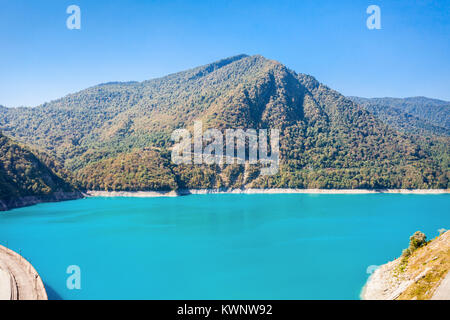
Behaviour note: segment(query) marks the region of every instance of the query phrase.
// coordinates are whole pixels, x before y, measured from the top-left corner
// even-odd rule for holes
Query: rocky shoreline
[[[80,192],[74,191],[72,192],[56,192],[50,195],[38,196],[28,196],[22,197],[6,200],[0,200],[0,211],[4,211],[16,208],[23,207],[45,202],[56,202],[70,200],[82,199],[85,195]]]
[[[75,191],[71,192],[56,192],[51,195],[39,196],[28,196],[5,200],[0,200],[0,211],[5,211],[16,208],[23,207],[46,202],[55,202],[80,199],[86,197],[172,197],[188,195],[203,194],[377,194],[381,193],[398,194],[449,194],[450,190],[446,189],[353,189],[291,189],[285,188],[263,189],[246,188],[238,189],[229,189],[224,188],[220,189],[185,189],[165,191],[106,191],[92,190],[84,192]]]
[[[450,231],[447,231],[424,246],[418,249],[407,258],[400,257],[379,267],[369,278],[361,293],[361,299],[366,300],[426,300],[435,298],[440,299],[450,299],[450,293],[445,290],[446,294],[441,293],[442,290],[441,285],[446,285],[443,280],[450,277],[449,269],[450,265]],[[439,296],[434,295],[439,292]]]
[[[187,189],[167,191],[94,191],[96,190],[87,191],[85,195],[92,197],[170,197],[197,194],[375,194],[379,193],[402,194],[446,194],[450,193],[450,190],[442,189],[416,189],[412,190],[408,189],[376,189],[372,190],[368,189],[287,189],[283,188],[275,189],[255,189],[251,188],[241,189],[227,189]]]

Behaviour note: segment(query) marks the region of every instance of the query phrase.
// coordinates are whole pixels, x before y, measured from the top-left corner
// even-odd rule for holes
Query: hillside
[[[431,135],[450,136],[450,102],[422,97],[414,97],[401,99],[399,98],[372,98],[348,97],[353,101],[359,104],[375,115],[384,122],[400,131],[421,135]]]
[[[6,133],[19,141],[44,151],[63,163],[64,167],[74,174],[83,188],[102,190],[161,190],[187,188],[247,187],[310,188],[448,188],[449,174],[448,163],[441,160],[448,157],[448,147],[441,148],[437,151],[386,125],[370,112],[309,76],[296,73],[278,62],[259,56],[240,55],[203,66],[157,79],[142,82],[112,83],[101,84],[34,108],[0,108],[0,126]],[[177,128],[192,128],[193,121],[202,119],[204,129],[215,128],[222,130],[229,128],[275,128],[280,130],[281,148],[281,168],[277,175],[260,177],[258,165],[222,165],[185,165],[175,166],[170,160],[170,133]]]
[[[79,198],[81,194],[75,190],[70,184],[66,182],[60,177],[41,160],[29,150],[14,142],[0,133],[0,210],[4,210],[32,203],[36,203],[44,201],[48,201]]]
[[[372,300],[428,300],[432,298],[441,299],[450,299],[450,292],[442,293],[442,285],[446,286],[449,277],[450,263],[450,231],[446,231],[437,238],[427,242],[425,237],[423,243],[412,243],[417,236],[425,236],[419,232],[411,237],[411,243],[409,248],[405,250],[401,257],[380,267],[374,273],[369,279],[362,293],[362,298]]]

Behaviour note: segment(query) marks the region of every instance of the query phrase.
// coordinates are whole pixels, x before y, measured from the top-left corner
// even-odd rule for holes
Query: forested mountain
[[[359,104],[377,116],[384,122],[400,131],[421,135],[431,135],[450,136],[450,102],[422,97],[400,98],[372,98],[348,97],[353,101]]]
[[[278,62],[259,56],[240,55],[186,71],[144,82],[110,83],[95,86],[34,108],[0,108],[0,126],[7,134],[24,143],[40,149],[58,159],[73,173],[82,187],[89,189],[114,190],[162,190],[184,188],[248,187],[347,188],[448,188],[448,146],[443,144],[433,148],[434,140],[419,143],[406,133],[400,133],[384,123],[365,108],[320,83],[311,76],[296,73]],[[280,130],[281,169],[274,176],[259,176],[258,165],[174,165],[170,159],[170,133],[177,128],[192,128],[194,120],[203,120],[203,128],[217,128],[221,130],[228,128],[275,128]]]
[[[21,146],[5,136],[0,131],[0,210],[6,209],[11,207],[20,206],[20,201],[31,202],[38,202],[44,200],[56,200],[60,198],[66,199],[81,196],[69,183],[64,180],[67,176],[61,177],[56,174],[58,170],[57,166],[53,161],[48,158],[39,159],[36,155],[26,148]],[[55,172],[50,168],[52,165],[55,169]],[[47,159],[49,163],[45,163]],[[64,170],[60,167],[59,170]]]

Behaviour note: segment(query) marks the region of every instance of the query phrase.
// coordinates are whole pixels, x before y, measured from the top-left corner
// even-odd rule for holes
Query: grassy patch
[[[410,278],[416,280],[397,298],[400,300],[410,300],[414,299],[421,300],[426,300],[431,298],[442,280],[450,270],[450,231],[444,234],[416,250],[408,256],[403,257],[401,263],[398,268],[400,272],[407,273]]]

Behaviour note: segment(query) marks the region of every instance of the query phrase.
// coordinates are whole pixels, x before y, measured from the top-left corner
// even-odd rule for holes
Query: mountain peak
[[[75,172],[81,184],[91,189],[136,190],[168,188],[166,181],[175,181],[178,188],[196,188],[239,187],[251,183],[256,187],[363,188],[422,188],[447,186],[446,174],[437,164],[431,174],[437,178],[429,183],[419,163],[425,165],[431,158],[421,147],[408,138],[388,128],[371,113],[310,76],[296,73],[277,61],[268,59],[260,55],[237,55],[202,66],[160,78],[137,83],[111,84],[93,87],[34,108],[12,109],[0,109],[0,125],[4,132],[20,141],[43,150],[62,159],[65,168]],[[192,174],[197,168],[172,168],[166,157],[171,146],[170,135],[174,129],[191,127],[195,120],[202,120],[204,128],[229,129],[279,129],[282,167],[279,175],[267,180],[247,179],[242,167],[239,175],[231,167],[205,174],[201,183]],[[393,178],[389,180],[379,173],[388,167]],[[155,168],[165,168],[164,178]],[[148,177],[135,184],[137,177]],[[123,169],[124,162],[129,165],[128,169]],[[152,168],[153,172],[140,170]],[[338,183],[336,177],[344,178]]]

